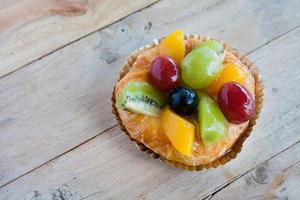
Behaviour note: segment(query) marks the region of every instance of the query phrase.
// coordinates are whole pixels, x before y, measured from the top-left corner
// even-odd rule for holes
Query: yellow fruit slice
[[[243,86],[247,77],[248,76],[246,71],[242,68],[233,63],[226,62],[223,66],[223,70],[219,78],[212,83],[211,85],[206,88],[205,92],[211,96],[215,96],[219,94],[218,93],[223,84],[227,82],[234,81],[239,83]]]
[[[164,133],[165,133],[171,142],[174,147],[181,153],[187,156],[191,156],[193,143],[194,143],[194,130],[195,128],[193,124],[177,115],[167,107],[168,108],[164,108],[161,114],[161,122]]]
[[[182,30],[176,30],[176,31],[170,34],[162,40],[159,46],[159,49],[160,55],[164,55],[170,57],[175,60],[178,65],[180,66],[182,60],[185,54],[185,49],[184,34]]]

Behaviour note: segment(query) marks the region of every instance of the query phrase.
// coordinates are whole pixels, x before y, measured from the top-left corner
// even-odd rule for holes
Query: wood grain
[[[116,124],[111,114],[110,99],[111,91],[122,63],[132,50],[148,43],[154,38],[158,37],[177,28],[181,28],[191,33],[205,33],[230,42],[234,46],[245,52],[250,51],[277,37],[299,24],[298,11],[299,4],[294,0],[289,1],[290,7],[280,6],[281,1],[260,1],[254,4],[252,0],[246,1],[211,1],[196,5],[193,0],[175,2],[171,0],[160,2],[117,23],[76,42],[1,79],[0,84],[0,153],[0,186],[12,180],[73,148]],[[176,17],[165,17],[172,16],[173,12],[177,13]],[[238,30],[243,30],[243,34]]]
[[[116,0],[112,1],[108,0],[37,0],[26,0],[12,1],[0,0],[0,58],[1,62],[0,71],[0,77],[5,75],[63,46],[88,34],[116,21],[133,12],[150,5],[158,0],[134,0],[128,1]]]
[[[287,150],[280,154],[274,158],[264,163],[251,171],[230,185],[214,195],[210,200],[225,199],[239,199],[241,196],[244,199],[258,199],[262,200],[275,199],[298,199],[300,196],[300,143],[297,143]]]
[[[219,168],[197,172],[190,172],[172,168],[138,151],[134,145],[128,140],[126,135],[120,132],[119,128],[115,127],[72,151],[37,169],[0,189],[0,199],[19,199],[25,197],[29,199],[50,199],[60,195],[67,199],[117,199],[121,196],[126,199],[201,199],[218,190],[228,183],[251,170],[271,157],[276,155],[288,147],[300,141],[299,129],[300,117],[299,101],[300,93],[296,92],[300,82],[300,74],[296,67],[300,64],[299,49],[300,43],[298,39],[300,35],[300,28],[297,28],[284,36],[253,52],[250,56],[260,68],[265,81],[266,104],[256,127],[250,138],[246,141],[243,149],[236,159]]]
[[[292,7],[279,6],[281,1],[271,2],[267,1],[253,4],[252,1],[242,2],[228,2],[224,3],[216,1],[190,6],[194,1],[178,1],[174,5],[172,1],[163,1],[152,7],[125,19],[118,23],[64,48],[41,60],[36,62],[21,70],[1,79],[0,106],[1,121],[0,126],[1,131],[0,142],[1,157],[0,174],[0,183],[4,184],[91,138],[115,124],[110,113],[109,98],[111,89],[121,64],[130,51],[149,42],[153,38],[173,30],[178,26],[194,33],[201,33],[201,29],[216,37],[230,41],[241,50],[249,51],[271,40],[295,26],[298,22],[298,9],[295,1],[288,2]],[[170,10],[171,3],[176,14],[176,18],[167,18],[161,13],[173,14]],[[236,31],[239,27],[246,33],[245,37],[241,37],[240,32]],[[254,24],[256,25],[245,27],[244,23]],[[215,23],[211,24],[210,18],[214,18]],[[250,44],[247,36],[253,40]],[[243,7],[248,7],[247,13]],[[268,27],[270,32],[266,34]]]

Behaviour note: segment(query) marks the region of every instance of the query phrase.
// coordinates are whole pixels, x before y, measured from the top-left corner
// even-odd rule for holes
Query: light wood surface
[[[158,0],[132,0],[128,1],[120,0],[65,0],[22,0],[14,1],[0,0],[0,58],[1,62],[0,71],[0,77],[5,75],[59,48],[88,34],[114,22],[133,12],[149,5]]]
[[[264,108],[260,119],[252,135],[246,142],[242,151],[235,160],[220,168],[198,172],[187,172],[169,167],[136,150],[135,146],[127,140],[126,136],[120,132],[119,128],[115,127],[83,145],[2,188],[0,192],[0,197],[4,199],[8,196],[12,199],[18,199],[25,195],[38,194],[39,198],[46,199],[61,193],[65,195],[73,195],[74,199],[86,198],[91,199],[116,199],[123,195],[134,199],[185,198],[189,199],[198,198],[203,198],[218,190],[230,182],[274,156],[280,153],[300,140],[298,124],[300,119],[299,105],[299,93],[292,93],[299,83],[299,73],[294,73],[295,67],[300,60],[297,55],[300,41],[296,41],[300,34],[300,27],[254,52],[249,55],[261,68],[262,73],[265,78],[266,96],[265,102],[269,102]],[[289,52],[289,57],[279,56],[284,52]],[[290,77],[289,81],[284,84],[285,77]],[[289,95],[293,95],[290,99],[285,98]],[[295,156],[295,163],[300,160]]]
[[[300,121],[300,93],[298,88],[300,84],[299,58],[300,42],[300,21],[299,4],[297,0],[281,1],[209,1],[201,2],[193,0],[185,1],[176,1],[168,0],[159,2],[107,27],[70,44],[66,43],[56,44],[59,49],[48,55],[0,79],[0,199],[118,199],[122,197],[126,199],[197,199],[210,198],[223,199],[222,195],[239,199],[241,194],[229,192],[241,187],[244,195],[258,199],[263,196],[252,197],[243,180],[258,169],[263,162],[279,163],[280,167],[270,167],[266,170],[271,172],[270,179],[282,174],[285,164],[295,165],[283,177],[286,191],[270,190],[268,195],[284,195],[289,191],[295,191],[294,183],[299,189],[299,176],[298,157],[284,156],[299,152],[300,129],[297,125]],[[171,168],[137,151],[136,147],[120,132],[111,114],[110,99],[112,88],[121,65],[131,51],[150,42],[154,38],[160,37],[180,27],[186,32],[208,35],[227,41],[235,47],[249,55],[261,72],[265,87],[265,105],[260,119],[251,136],[246,142],[243,150],[234,161],[221,168],[197,172],[188,172]],[[18,6],[21,1],[1,1],[0,16],[5,7]],[[55,16],[55,20],[67,29],[65,17]],[[257,190],[262,194],[274,183],[270,181]],[[14,30],[5,28],[14,33],[26,34],[22,29]],[[8,61],[0,58],[0,71]],[[31,38],[36,43],[42,35],[37,34]],[[0,32],[0,47],[5,42],[11,43],[3,39]],[[25,48],[33,51],[34,42]],[[34,60],[43,54],[39,54],[36,58],[29,56],[25,58]],[[54,34],[52,39],[60,39],[59,35]],[[144,6],[151,1],[145,1],[139,7]],[[48,51],[49,46],[45,46],[40,49]],[[18,66],[19,61],[8,66]],[[12,40],[17,40],[16,36],[11,35]],[[296,199],[291,193],[289,199]],[[15,62],[11,57],[9,62]],[[77,3],[82,1],[69,1]],[[48,23],[38,22],[44,25]]]
[[[0,167],[1,178],[0,183],[4,184],[52,159],[100,133],[115,124],[111,114],[110,99],[112,88],[122,63],[131,51],[150,42],[154,38],[173,30],[178,26],[191,33],[211,32],[212,36],[225,40],[245,52],[249,52],[294,28],[297,21],[294,17],[298,10],[294,8],[293,12],[287,12],[286,9],[275,10],[270,18],[275,21],[269,25],[270,35],[262,34],[266,27],[258,24],[256,28],[252,26],[246,27],[247,36],[241,37],[235,26],[245,27],[242,23],[250,23],[255,17],[258,22],[265,20],[265,13],[261,10],[273,10],[273,4],[252,4],[251,1],[240,4],[241,8],[247,6],[253,12],[243,16],[240,10],[236,9],[236,3],[220,4],[214,7],[212,1],[205,4],[198,4],[198,8],[189,6],[194,1],[186,2],[181,1],[173,5],[173,11],[179,13],[175,22],[173,18],[166,20],[162,13],[172,14],[168,6],[170,1],[162,1],[107,28],[84,38],[6,77],[0,81],[0,87],[3,92],[0,95],[0,115],[2,123],[0,125],[3,130],[0,137],[9,139],[0,140],[0,151],[4,153],[0,157],[3,163]],[[200,16],[207,15],[215,17],[214,26],[210,27],[212,22]],[[286,30],[277,29],[278,26],[286,26]],[[190,18],[192,23],[186,23],[185,18]],[[286,18],[277,17],[285,12]],[[234,25],[228,25],[230,19]],[[231,15],[238,15],[234,20]],[[248,37],[252,40],[250,44],[247,40]],[[189,13],[195,13],[192,18]],[[162,19],[156,18],[161,15]],[[22,129],[15,129],[22,126]],[[184,8],[184,13],[180,12]]]
[[[265,200],[270,199],[298,199],[300,196],[300,187],[299,189],[300,181],[300,143],[298,143],[289,148],[277,156],[267,161],[244,175],[232,184],[227,187],[222,189],[219,193],[216,193],[211,200],[224,199],[235,199],[242,196],[245,199],[261,199]]]

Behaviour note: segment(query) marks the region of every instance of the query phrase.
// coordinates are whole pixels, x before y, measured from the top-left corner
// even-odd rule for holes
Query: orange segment
[[[182,30],[176,30],[176,31],[170,34],[165,38],[162,40],[159,46],[159,51],[161,56],[162,55],[168,56],[175,60],[178,65],[180,65],[183,58],[185,54],[185,49],[184,34]]]
[[[191,156],[192,150],[192,146],[194,142],[194,125],[188,121],[182,118],[176,114],[167,107],[167,108],[163,109],[162,113],[161,114],[161,122],[164,133],[165,133],[171,142],[174,147],[181,153],[187,156]]]
[[[219,78],[206,88],[205,92],[211,96],[215,96],[219,94],[218,93],[223,84],[227,82],[234,81],[244,85],[246,79],[248,75],[246,71],[242,68],[233,63],[227,62],[223,64],[223,70]]]

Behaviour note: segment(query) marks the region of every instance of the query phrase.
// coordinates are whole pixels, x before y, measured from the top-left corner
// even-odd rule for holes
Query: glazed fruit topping
[[[164,104],[165,104],[165,100],[163,95],[157,90],[154,87],[147,83],[141,82],[129,82],[122,90],[120,95],[117,98],[116,105],[118,109],[122,109],[129,110],[133,112],[151,116],[159,116],[160,111]]]
[[[162,112],[161,115],[161,122],[164,133],[165,133],[171,142],[174,147],[181,153],[187,156],[191,156],[192,150],[192,146],[194,142],[194,129],[195,129],[193,124],[171,111],[167,106]]]
[[[176,31],[170,34],[166,37],[160,42],[159,49],[160,55],[164,55],[170,57],[175,60],[178,65],[180,65],[183,58],[185,54],[185,48],[184,35],[183,31],[179,30]]]
[[[203,143],[207,145],[218,142],[226,137],[228,129],[228,121],[234,123],[239,124],[251,119],[255,111],[255,105],[253,97],[249,91],[244,87],[246,81],[249,74],[245,69],[233,63],[227,62],[223,63],[224,53],[224,47],[223,43],[215,40],[207,40],[195,47],[192,51],[185,55],[185,44],[184,35],[181,30],[177,30],[161,40],[159,47],[159,56],[155,58],[151,64],[149,75],[150,84],[143,82],[129,82],[122,90],[120,94],[117,98],[116,105],[118,109],[124,109],[137,113],[151,116],[160,117],[160,121],[162,130],[177,151],[186,156],[192,156],[192,147],[193,149],[195,125],[181,116],[194,115],[187,118],[197,117],[197,130]],[[168,95],[168,101],[164,98]],[[215,97],[217,97],[217,102],[214,101]],[[181,87],[181,83],[185,86]],[[167,102],[169,106],[165,106]]]
[[[224,52],[224,47],[222,43],[212,39],[213,40],[207,40],[203,42],[196,47],[196,49],[198,48],[207,47],[214,51],[215,52],[220,56],[222,56],[222,55]]]
[[[218,102],[221,109],[225,115],[226,117],[230,122],[239,124],[249,120],[253,116],[255,109],[255,105],[254,100],[252,96],[248,90],[238,83],[236,82],[228,82],[223,85],[220,90],[218,96]]]
[[[221,72],[222,68],[222,57],[220,56],[214,51],[207,47],[203,47],[192,50],[184,59],[181,66],[181,76],[184,83],[190,87],[194,89],[198,89],[205,88],[211,84],[214,80],[218,78]]]
[[[196,109],[198,101],[198,98],[196,94],[192,89],[183,87],[178,87],[171,91],[169,95],[169,104],[171,109],[175,112],[181,115],[190,115],[194,113]]]
[[[233,81],[240,83],[242,85],[244,84],[247,77],[247,72],[242,68],[233,63],[225,62],[227,63],[224,63],[222,72],[219,78],[216,80],[204,91],[208,92],[206,93],[212,96],[217,96],[219,91],[223,84],[228,82]]]
[[[200,135],[204,144],[208,144],[217,142],[225,137],[227,132],[227,121],[225,117],[218,106],[210,97],[203,93],[199,93],[198,114],[198,118],[200,129]]]
[[[172,59],[166,56],[159,56],[152,62],[150,71],[149,73],[149,77],[154,86],[163,91],[169,91],[179,85],[179,70],[175,61]]]

